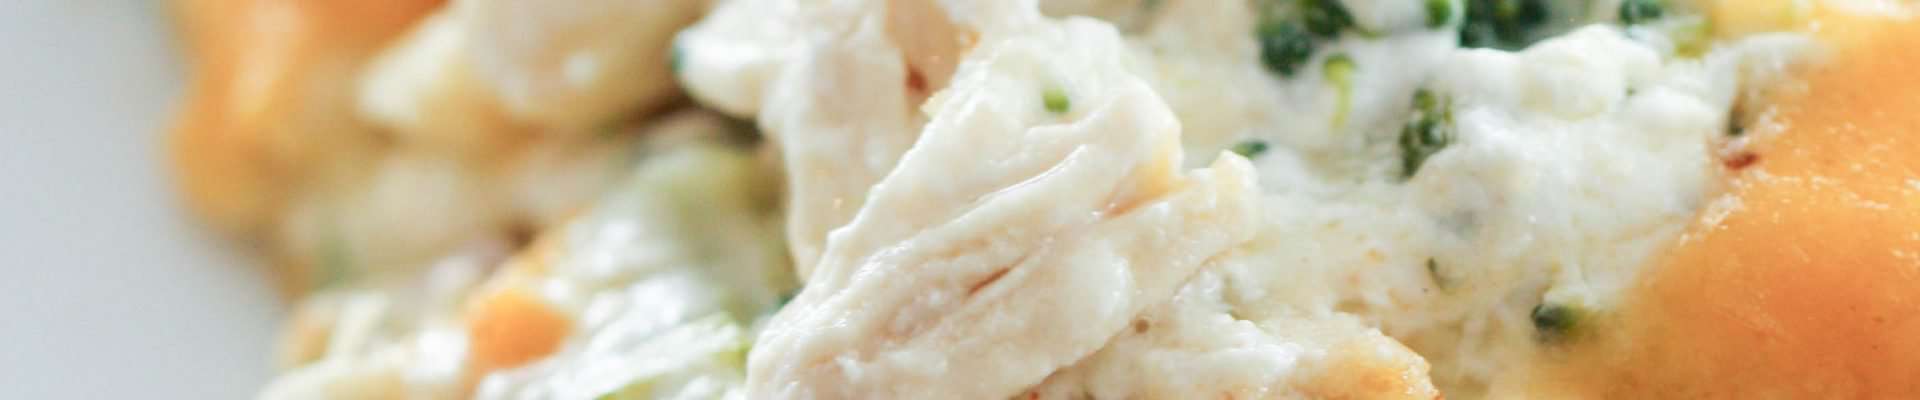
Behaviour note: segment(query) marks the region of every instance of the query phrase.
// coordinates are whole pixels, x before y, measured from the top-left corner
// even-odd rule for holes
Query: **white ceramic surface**
[[[161,0],[0,0],[0,269],[0,399],[249,399],[267,377],[268,353],[279,308],[261,277],[179,213],[162,168],[159,132],[181,87],[181,75]]]

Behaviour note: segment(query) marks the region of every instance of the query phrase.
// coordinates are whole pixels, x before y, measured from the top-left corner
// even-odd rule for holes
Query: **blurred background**
[[[162,132],[182,85],[182,69],[161,0],[17,0],[0,2],[0,126],[0,256],[6,272],[0,281],[0,399],[73,399],[90,398],[221,399],[250,398],[268,377],[270,346],[280,308],[262,271],[248,266],[186,217],[171,192],[162,160]]]

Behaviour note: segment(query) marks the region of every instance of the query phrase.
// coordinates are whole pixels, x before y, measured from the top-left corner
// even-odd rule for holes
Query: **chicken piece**
[[[1226,277],[1209,269],[1192,279],[1170,302],[1158,305],[1136,318],[1103,349],[1071,367],[1058,372],[1020,398],[1051,399],[1104,398],[1285,398],[1429,400],[1439,396],[1428,376],[1428,365],[1419,355],[1375,329],[1364,327],[1357,318],[1341,314],[1303,315],[1259,321],[1244,320],[1225,299]]]
[[[852,221],[832,234],[805,291],[770,321],[749,359],[749,398],[999,398],[1012,395],[1099,348],[1145,307],[1164,301],[1206,260],[1249,238],[1254,218],[1251,166],[1239,156],[1225,155],[1208,169],[1181,172],[1178,122],[1147,85],[1127,70],[1123,45],[1112,26],[1083,18],[1052,23],[1031,9],[995,16],[1001,22],[960,65],[951,87],[929,101],[930,122],[896,168],[877,183]]]
[[[471,39],[475,71],[494,87],[508,111],[519,119],[551,128],[589,128],[624,111],[655,105],[673,95],[674,86],[670,69],[670,43],[675,33],[704,13],[707,0],[575,0],[564,3],[536,0],[460,0],[453,6],[461,13]]]
[[[873,0],[802,6],[786,0],[743,0],[724,4],[709,18],[682,34],[678,49],[682,76],[693,96],[712,106],[739,116],[754,116],[779,145],[789,180],[787,232],[799,277],[808,277],[829,231],[846,223],[860,207],[869,187],[891,168],[927,120],[916,111],[928,96],[945,85],[957,63],[974,40],[973,28],[951,20],[947,11],[927,0]]]
[[[402,42],[382,55],[363,84],[358,107],[375,120],[395,130],[404,141],[432,148],[451,148],[482,155],[508,150],[531,133],[570,135],[590,134],[610,122],[657,107],[675,95],[669,48],[675,32],[694,21],[707,8],[705,0],[574,0],[559,2],[521,0],[459,0],[421,25]]]

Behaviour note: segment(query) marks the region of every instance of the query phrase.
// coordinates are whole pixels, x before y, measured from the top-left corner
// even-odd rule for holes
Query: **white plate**
[[[271,337],[280,310],[261,275],[196,228],[177,209],[163,167],[160,134],[180,88],[181,74],[161,0],[0,0],[0,263],[6,270],[0,277],[0,399],[249,399],[266,378]]]

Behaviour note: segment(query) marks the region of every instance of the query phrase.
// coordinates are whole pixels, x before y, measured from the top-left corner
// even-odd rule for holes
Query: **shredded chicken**
[[[581,0],[558,3],[523,0],[457,0],[424,22],[377,61],[363,85],[360,106],[364,113],[398,132],[403,139],[484,154],[485,150],[512,147],[516,136],[531,131],[565,134],[589,133],[620,117],[654,108],[675,95],[670,47],[674,34],[705,11],[706,0]]]
[[[1048,378],[1046,382],[1028,391],[1028,397],[1049,399],[1108,398],[1291,398],[1428,400],[1440,395],[1428,377],[1428,364],[1416,353],[1350,315],[1302,313],[1292,317],[1253,321],[1234,311],[1236,306],[1225,299],[1226,277],[1210,269],[1196,276],[1169,302],[1153,307],[1135,319],[1101,351]]]
[[[1109,26],[1088,20],[1045,21],[1032,11],[1006,17],[1007,36],[984,35],[982,44],[960,65],[951,87],[928,103],[932,119],[896,168],[874,185],[866,203],[850,223],[832,234],[804,292],[770,321],[749,360],[749,398],[993,398],[1013,395],[1097,349],[1145,307],[1164,301],[1205,261],[1252,235],[1251,167],[1238,156],[1224,156],[1209,169],[1181,172],[1178,122],[1149,87],[1128,71],[1118,34]],[[1072,105],[1066,110],[1043,104],[1047,93],[1065,93]]]
[[[700,25],[682,33],[682,47],[702,50],[680,54],[693,96],[741,116],[756,116],[762,126],[778,143],[790,183],[788,233],[799,277],[809,277],[829,231],[848,222],[861,205],[869,188],[890,170],[927,121],[916,109],[930,94],[944,86],[975,35],[971,28],[951,20],[948,11],[927,0],[877,0],[808,4],[779,0],[749,0],[726,3]]]

